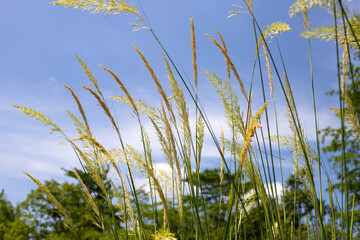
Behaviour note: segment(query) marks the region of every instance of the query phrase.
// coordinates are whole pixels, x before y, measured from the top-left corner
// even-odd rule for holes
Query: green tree
[[[68,183],[69,182],[61,183],[54,180],[47,180],[44,184],[61,204],[62,204],[71,217],[74,223],[73,229],[71,230],[64,225],[62,217],[57,212],[55,207],[48,202],[47,197],[39,188],[31,191],[27,196],[27,197],[19,206],[20,211],[23,218],[29,226],[35,229],[34,233],[31,234],[31,239],[82,239],[86,240],[99,239],[111,239],[108,235],[103,233],[103,231],[92,223],[93,216],[91,207],[87,204],[80,184]]]
[[[348,182],[349,203],[348,204],[350,208],[353,204],[349,201],[355,196],[354,227],[357,228],[357,233],[360,229],[360,185],[360,143],[359,138],[350,127],[345,126],[344,131],[344,150],[345,148],[344,156],[346,164],[342,165],[343,161],[342,150],[343,146],[342,135],[342,128],[336,128],[328,127],[322,130],[322,140],[324,144],[323,151],[330,155],[328,159],[332,165],[332,167],[336,174],[338,181],[334,184],[334,188],[340,190],[344,187],[345,180],[344,171],[345,167],[347,173],[346,177]],[[359,122],[360,110],[360,67],[356,67],[354,70],[354,81],[351,80],[346,86],[346,91],[351,100],[354,107],[356,117]],[[338,91],[333,90],[327,94],[331,95],[339,95]]]
[[[10,201],[8,201],[5,195],[4,190],[0,194],[0,239],[7,240],[26,240],[30,239],[30,236],[33,229],[26,224],[25,221],[21,220],[17,211],[13,206]]]

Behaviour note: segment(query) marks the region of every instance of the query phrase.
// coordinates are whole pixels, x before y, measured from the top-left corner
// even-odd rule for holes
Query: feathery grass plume
[[[348,67],[349,51],[348,44],[344,44],[344,48],[343,55],[342,54],[343,60],[342,65],[343,69],[341,81],[341,89],[344,94],[346,94],[345,83],[348,73]],[[347,34],[349,34],[349,30],[347,30]]]
[[[68,89],[71,93],[73,97],[76,102],[80,113],[83,119],[87,129],[89,130],[90,129],[88,123],[85,113],[82,107],[81,103],[79,99],[72,89],[68,86],[63,83],[63,86]]]
[[[110,200],[109,195],[106,189],[102,176],[106,176],[106,172],[102,163],[103,157],[99,156],[98,152],[101,152],[94,142],[95,141],[91,141],[92,137],[87,135],[82,135],[78,138],[73,140],[68,140],[72,145],[74,147],[74,151],[80,156],[81,160],[83,160],[85,164],[86,169],[97,186],[101,189],[102,193],[101,195],[106,202],[111,206],[112,204]],[[88,151],[84,152],[73,142],[76,141],[82,141],[87,139],[88,143],[88,149],[95,147],[97,147],[92,151]],[[85,142],[82,143],[85,145]]]
[[[286,23],[282,21],[277,21],[279,22],[275,22],[270,25],[267,26],[266,30],[264,30],[262,35],[260,37],[258,45],[263,47],[264,52],[266,60],[266,67],[268,68],[268,72],[269,78],[270,79],[271,73],[270,67],[270,63],[268,51],[266,44],[264,44],[265,39],[269,39],[270,42],[272,38],[284,32],[290,31],[291,30],[290,26]],[[269,81],[271,82],[271,90],[272,88],[272,80]]]
[[[215,90],[220,96],[222,100],[225,111],[225,116],[227,120],[227,124],[229,125],[229,129],[234,129],[238,132],[243,136],[246,134],[245,123],[243,119],[243,114],[240,110],[239,100],[235,92],[233,91],[229,82],[224,81],[220,78],[214,73],[211,73],[205,70],[208,79],[215,89]]]
[[[136,105],[132,97],[122,82],[117,76],[117,75],[110,70],[105,67],[101,65],[100,65],[104,70],[108,72],[113,76],[115,80],[119,85],[120,88],[125,94],[131,104],[132,107],[136,115],[139,117],[139,113]]]
[[[355,49],[359,49],[359,45],[358,40],[360,36],[360,28],[355,26],[358,26],[359,20],[355,14],[353,19],[349,20],[347,16],[351,14],[348,9],[344,9],[340,0],[339,2],[339,6],[334,3],[337,1],[325,0],[299,0],[295,3],[294,3],[289,12],[291,17],[298,14],[303,13],[307,13],[308,10],[315,7],[322,7],[327,9],[331,14],[335,14],[334,16],[345,16],[351,30],[351,35],[345,33],[343,26],[339,25],[335,26],[329,25],[326,27],[322,26],[312,29],[306,27],[304,32],[300,35],[306,38],[325,39],[328,41],[333,40],[343,45],[348,41]]]
[[[332,25],[325,26],[319,26],[316,28],[311,28],[301,33],[301,36],[305,38],[311,38],[316,39],[325,40],[328,42],[333,40],[335,43],[336,37],[339,44],[343,47],[347,40],[348,42],[350,47],[355,48],[353,49],[358,49],[358,43],[357,39],[359,39],[360,37],[360,28],[354,28],[355,30],[355,38],[353,34],[348,34],[346,37],[344,29],[342,25],[337,25],[337,38],[335,29],[336,28]]]
[[[269,102],[270,101],[268,101],[264,103],[262,107],[258,110],[252,119],[250,126],[250,127],[254,125],[261,117],[263,113]]]
[[[326,40],[327,42],[331,41],[335,41],[336,38],[335,33],[335,27],[331,25],[327,25],[329,26],[320,26],[316,28],[311,28],[301,33],[301,36],[305,38],[310,38],[322,40]],[[337,27],[338,34],[337,39],[338,37],[338,41],[342,46],[345,42],[345,37],[343,28],[340,24]]]
[[[109,206],[112,206],[112,203],[110,199],[99,170],[103,170],[102,175],[106,175],[105,171],[102,166],[101,160],[98,156],[97,152],[99,151],[106,156],[113,166],[119,176],[121,175],[119,170],[113,158],[100,143],[98,143],[90,134],[89,136],[87,131],[86,134],[80,136],[77,140],[81,140],[85,139],[89,141],[90,145],[98,148],[93,150],[94,156],[90,152],[89,157],[95,157],[97,162],[97,166],[95,166],[85,158],[87,157],[82,153],[81,154],[82,159],[86,161],[87,170],[88,170],[92,178],[102,191],[103,192],[102,196]],[[111,114],[104,101],[100,97],[100,96],[89,88],[85,86],[81,85],[84,88],[90,92],[98,101],[103,109],[105,113],[110,119],[114,127],[117,131],[118,135],[120,135],[120,133]],[[77,152],[82,152],[76,146]],[[98,90],[100,93],[101,94],[101,90]],[[73,144],[73,141],[69,142]]]
[[[191,153],[190,149],[191,145],[191,135],[189,121],[189,115],[182,89],[175,78],[171,69],[168,61],[163,54],[163,57],[165,64],[168,77],[168,81],[170,86],[170,89],[173,93],[175,104],[176,109],[177,109],[181,124],[180,126],[182,130],[184,135],[185,141],[181,146],[183,161],[185,165],[187,172],[191,173],[191,163],[190,158]],[[203,134],[201,133],[203,124],[199,120],[197,123],[199,134],[196,139],[197,143],[198,150],[200,150],[199,154],[201,154],[202,142]],[[176,157],[176,165],[177,173],[178,177],[177,177],[179,188],[181,187],[181,169],[179,160]],[[175,118],[173,123],[177,133],[178,131],[178,125]],[[193,188],[193,180],[191,174],[189,176],[189,183]],[[182,197],[179,193],[179,204],[182,203]],[[180,208],[182,212],[182,205]],[[197,166],[199,167],[199,163]]]
[[[101,99],[99,95],[91,89],[83,85],[81,85],[84,89],[88,90],[96,99],[100,105],[106,115],[107,115],[111,122],[117,133],[120,134],[120,132],[116,123],[110,111],[105,102]]]
[[[88,154],[83,154],[81,150],[71,141],[69,140],[74,145],[76,150],[80,155],[82,159],[86,164],[86,168],[90,175],[93,180],[96,184],[101,190],[102,192],[101,196],[106,202],[109,206],[112,212],[112,223],[114,227],[115,235],[116,235],[115,215],[113,209],[113,205],[108,193],[105,185],[102,176],[106,176],[106,172],[104,166],[102,162],[103,158],[99,156],[99,152],[105,155],[111,163],[115,169],[118,175],[121,176],[120,172],[118,168],[111,155],[107,152],[105,148],[92,137],[91,133],[87,133],[80,136],[77,140],[81,141],[85,144],[83,140],[87,139],[90,145],[93,150],[89,152],[87,151]],[[96,95],[99,102],[102,102],[100,98],[95,92],[91,92]],[[92,157],[94,162],[89,161],[87,155],[91,159]],[[131,169],[129,171],[132,178],[132,174]],[[103,105],[106,106],[104,102]],[[118,132],[119,136],[121,134]]]
[[[114,195],[116,199],[117,203],[116,207],[119,209],[121,214],[120,218],[126,225],[128,221],[128,216],[130,217],[130,221],[132,228],[132,229],[127,228],[127,231],[132,232],[134,232],[136,228],[135,223],[135,218],[133,209],[131,205],[131,202],[130,195],[127,188],[126,184],[122,176],[120,176],[121,183],[122,189],[123,194],[121,194],[115,184],[111,181],[114,191]]]
[[[171,144],[169,141],[167,141],[162,132],[162,131],[159,126],[151,116],[149,116],[149,118],[151,122],[152,123],[158,137],[159,143],[160,143],[162,152],[165,154],[165,157],[168,162],[170,167],[174,172],[174,165],[173,154]],[[175,163],[176,170],[177,176],[178,194],[179,210],[179,215],[182,216],[182,194],[181,173],[181,167],[178,159],[176,156]],[[151,169],[153,169],[152,166],[151,164]],[[149,176],[148,174],[149,179],[151,180]]]
[[[239,167],[240,169],[245,159],[246,154],[249,148],[249,144],[250,144],[255,133],[256,129],[262,127],[259,123],[255,123],[250,126],[244,142],[243,148],[242,148],[239,161]]]
[[[154,119],[150,116],[149,115],[149,120],[150,120],[154,128],[158,138],[159,144],[160,142],[162,152],[165,154],[165,157],[168,162],[170,166],[173,166],[173,155],[172,155],[170,143],[167,141],[163,133],[161,128],[160,128],[158,123],[156,123]]]
[[[261,36],[260,35],[259,46],[262,46],[264,53],[266,62],[266,66],[268,73],[269,82],[270,86],[270,92],[272,97],[274,97],[273,89],[273,85],[271,68],[269,55],[267,46],[268,45],[264,44],[265,39],[269,39],[270,40],[275,36],[283,32],[286,32],[291,30],[291,29],[287,23],[280,21],[277,22],[275,22],[270,25],[268,25],[266,30],[264,32],[263,30],[263,35]],[[263,37],[264,35],[264,40]]]
[[[65,139],[66,141],[70,143],[76,153],[80,156],[79,160],[81,164],[82,165],[81,159],[82,160],[83,160],[87,165],[89,161],[88,161],[86,156],[76,144],[69,138],[67,136],[55,123],[54,124],[50,118],[51,117],[46,116],[39,111],[37,111],[34,109],[29,108],[22,106],[15,106],[14,104],[14,107],[19,109],[22,112],[31,117],[32,117],[41,122],[45,125],[51,127],[50,132],[50,133],[57,132],[61,134]],[[73,114],[68,111],[68,113],[74,124],[78,132],[79,133],[86,132],[86,128],[85,127]]]
[[[246,154],[251,146],[250,144],[254,135],[255,135],[256,129],[262,127],[258,121],[261,117],[263,113],[269,102],[268,100],[256,113],[253,117],[250,124],[250,120],[248,120],[249,123],[246,132],[243,136],[244,136],[244,142],[240,154],[239,153],[237,148],[234,150],[236,155],[239,155],[238,157],[239,165],[236,177],[237,180],[240,176],[240,172],[244,167],[244,173],[247,174],[248,178],[253,182],[254,186],[257,186],[262,200],[265,203],[266,201],[266,193],[260,177],[260,173],[256,165],[255,165],[250,161],[246,161]],[[266,203],[263,207],[267,208]],[[250,104],[251,102],[251,94],[250,96]]]
[[[343,61],[342,66],[343,64],[343,74],[341,80],[341,90],[345,100],[347,107],[345,110],[345,122],[349,125],[351,129],[353,129],[355,137],[359,139],[360,139],[360,127],[359,120],[355,112],[355,109],[349,96],[346,90],[346,84],[345,82],[349,71],[348,67],[349,51],[348,44],[344,44]],[[348,36],[349,34],[349,29],[347,32]]]
[[[39,121],[46,126],[51,126],[50,133],[57,132],[61,133],[64,135],[62,131],[56,124],[52,122],[51,118],[34,109],[23,106],[12,105],[16,108],[21,112],[38,121]]]
[[[169,165],[174,172],[174,159],[175,161],[175,165],[177,176],[178,193],[179,200],[178,198],[179,204],[179,213],[181,217],[182,215],[182,195],[181,174],[181,168],[176,152],[176,150],[173,139],[173,137],[170,137],[169,127],[171,131],[171,129],[168,121],[161,117],[161,121],[160,123],[156,123],[152,116],[148,116],[157,134],[160,145],[162,150],[165,155],[166,160],[168,161]],[[165,130],[167,137],[167,139],[165,138],[163,133],[160,127],[158,126],[162,123],[165,124]],[[175,151],[172,151],[172,149],[175,149]]]
[[[210,72],[205,71],[210,82],[214,86],[215,90],[220,96],[222,100],[225,111],[225,116],[227,120],[226,122],[228,126],[231,131],[231,136],[232,136],[231,140],[225,140],[225,144],[232,156],[234,161],[238,162],[240,160],[239,143],[241,136],[245,137],[246,134],[245,125],[243,118],[243,114],[240,110],[239,100],[236,94],[232,89],[229,81],[224,81],[213,73],[208,73]],[[229,204],[231,204],[233,200],[229,200]],[[229,206],[229,210],[230,208],[233,206]],[[238,171],[239,175],[241,173]],[[231,199],[233,197],[230,195]]]
[[[222,46],[212,37],[208,34],[204,34],[206,35],[211,39],[220,50],[224,56],[227,61],[228,65],[229,63],[230,68],[235,76],[240,86],[240,89],[246,100],[248,101],[248,97],[245,89],[241,79],[238,73],[234,64],[231,60],[226,49]]]
[[[135,44],[132,44],[137,53],[139,54],[143,62],[150,73],[157,87],[157,90],[163,98],[164,100],[168,98],[167,97],[164,90],[163,89],[159,81],[158,80],[156,75],[152,68],[141,51],[139,50]]]
[[[105,186],[105,182],[104,178],[106,178],[107,173],[104,166],[103,161],[102,163],[103,158],[96,152],[100,152],[97,148],[97,147],[93,142],[88,139],[89,143],[93,149],[96,155],[91,157],[91,152],[83,154],[81,150],[77,148],[76,151],[78,152],[82,159],[86,164],[86,170],[90,175],[91,178],[94,182],[100,189],[101,190],[100,195],[109,207],[112,217],[112,224],[114,227],[115,235],[116,233],[116,229],[115,214],[113,208],[113,204],[111,199],[107,190],[107,186]],[[87,155],[90,155],[89,157],[90,159],[88,159]],[[91,158],[95,158],[91,162]]]
[[[141,140],[144,148],[144,152],[146,157],[146,162],[151,166],[153,166],[152,155],[151,143],[150,138],[148,134],[144,128],[142,127],[143,138]]]
[[[129,159],[133,159],[138,165],[138,169],[146,173],[147,177],[153,181],[153,183],[162,202],[164,210],[164,226],[168,226],[168,212],[166,199],[163,191],[159,181],[156,176],[154,169],[144,160],[144,156],[131,146],[127,146],[127,147],[123,153],[127,155]]]
[[[157,167],[156,169],[155,167],[155,174],[159,182],[164,190],[164,194],[166,199],[167,199],[167,194],[168,190],[170,192],[176,190],[175,188],[177,183],[173,182],[173,176],[167,171],[161,168]]]
[[[174,159],[177,154],[176,149],[173,144],[174,140],[171,128],[171,126],[167,118],[167,117],[162,101],[161,103],[161,107],[163,119],[164,128],[163,126],[165,132],[166,142],[169,148],[169,152],[171,153],[171,157],[169,163],[170,167],[173,168],[174,164]]]
[[[102,189],[106,190],[103,181],[102,177],[107,175],[107,174],[102,163],[104,158],[103,154],[100,151],[93,143],[86,139],[76,139],[77,141],[81,141],[82,149],[77,146],[73,140],[69,139],[69,142],[73,148],[80,161],[85,163],[84,171],[87,171],[90,175],[90,176],[98,186]],[[80,125],[80,127],[76,126],[77,124],[76,120],[72,119],[79,134],[79,136],[86,135],[92,136],[92,133],[87,133],[83,125]],[[103,196],[105,200],[106,198],[107,192],[105,191]],[[77,118],[73,116],[69,111],[71,118]],[[77,121],[82,124],[79,120]]]
[[[41,184],[41,182],[30,175],[29,173],[23,172],[25,174],[34,181],[41,191],[47,195],[47,201],[49,201],[49,203],[56,207],[56,210],[59,214],[64,220],[64,222],[65,226],[69,228],[71,230],[73,227],[73,222],[70,215],[69,214],[62,205],[45,186]]]
[[[87,170],[90,174],[91,177],[95,183],[100,189],[102,193],[100,195],[106,202],[109,206],[112,206],[112,203],[110,199],[109,194],[104,183],[102,175],[103,176],[105,176],[105,171],[103,167],[103,165],[99,164],[95,166],[90,164],[87,165]]]
[[[288,143],[288,147],[294,148],[293,149],[297,156],[301,156],[305,158],[305,155],[310,154],[309,156],[314,156],[314,155],[311,150],[309,145],[307,144],[302,148],[303,143],[307,143],[303,130],[299,121],[298,115],[290,86],[289,82],[287,78],[286,74],[284,74],[285,82],[285,86],[286,96],[288,100],[287,106],[287,110],[286,115],[288,119],[289,124],[289,128],[294,136],[289,136],[289,138],[286,137],[285,138],[281,137],[279,139],[286,140],[281,143],[287,145]],[[292,114],[296,115],[294,116],[296,117],[292,117]],[[287,142],[288,138],[291,142]]]
[[[180,118],[181,125],[180,126],[183,132],[185,141],[183,145],[185,152],[186,152],[184,156],[187,156],[188,159],[190,159],[191,151],[190,152],[191,138],[191,133],[189,119],[189,113],[182,89],[175,78],[171,69],[168,61],[164,55],[163,56],[164,60],[171,92],[173,93],[173,98],[171,98],[175,100],[175,107],[178,111],[178,115]],[[176,122],[176,117],[172,117],[174,118],[173,124],[177,132],[178,128]],[[198,133],[200,138],[197,139],[197,143],[201,144],[202,133]],[[168,111],[170,111],[172,115],[173,113],[172,109]],[[200,123],[199,127],[201,128],[202,124]],[[190,161],[188,161],[189,165],[190,167]],[[199,144],[198,147],[202,148]],[[197,130],[204,131],[199,129]]]
[[[172,134],[171,126],[167,118],[165,110],[163,105],[161,102],[161,106],[163,117],[163,121],[165,134],[166,140],[165,138],[166,143],[168,146],[170,155],[169,164],[169,165],[173,171],[174,165],[174,159],[177,158],[177,153],[174,141],[173,132]]]
[[[102,94],[98,85],[98,82],[92,74],[89,67],[86,64],[80,57],[75,54],[73,55],[75,55],[77,59],[80,64],[83,71],[85,73],[89,80],[91,84],[92,85],[94,86],[98,95],[101,96],[101,97],[104,102],[104,96]]]
[[[173,98],[175,101],[175,107],[178,111],[178,114],[180,118],[181,125],[180,125],[184,135],[184,139],[183,150],[185,151],[184,156],[188,157],[187,158],[188,166],[191,170],[190,163],[189,159],[191,154],[190,148],[191,144],[191,135],[189,119],[189,112],[186,103],[182,88],[181,88],[176,80],[170,67],[169,63],[163,54],[163,58],[165,63],[166,70],[168,74],[168,80],[170,87],[171,92],[173,92]],[[197,148],[198,146],[201,154],[202,144],[203,133],[204,127],[200,120],[196,123],[199,128],[197,143]],[[181,178],[180,163],[176,157],[176,165],[179,179]],[[177,132],[176,117],[173,122]],[[173,113],[172,109],[171,111],[172,115]],[[175,149],[175,143],[173,147]],[[165,119],[162,120],[165,121]]]
[[[175,78],[171,69],[168,61],[164,55],[163,56],[167,73],[167,76],[171,92],[173,93],[173,98],[171,98],[175,100],[175,107],[178,111],[178,115],[180,116],[181,126],[184,131],[186,124],[189,128],[188,117],[188,113],[186,103],[182,89]],[[173,123],[176,129],[177,128],[176,117],[173,122]]]
[[[289,10],[290,16],[291,17],[292,17],[296,15],[301,14],[303,18],[303,24],[304,28],[306,31],[309,30],[310,26],[310,19],[308,15],[309,8],[310,7],[306,6],[302,8],[302,12],[298,12],[297,14],[291,14]]]
[[[118,175],[121,176],[120,172],[115,162],[115,160],[113,156],[106,150],[104,146],[99,143],[96,139],[88,135],[83,135],[76,139],[75,140],[87,139],[90,142],[94,144],[100,151],[101,153],[105,155],[115,169]]]
[[[152,235],[152,239],[157,240],[178,240],[175,238],[175,234],[171,233],[169,229],[165,228],[167,229],[162,229],[154,234]]]
[[[18,106],[14,105],[12,106],[18,109],[23,113],[29,116],[42,123],[46,126],[50,126],[50,133],[57,132],[61,134],[70,144],[77,153],[81,154],[81,159],[86,159],[82,152],[74,142],[69,138],[67,136],[56,124],[52,122],[51,118],[34,109],[23,106]],[[82,164],[79,158],[81,166]]]
[[[341,82],[341,91],[346,103],[347,108],[346,106],[344,113],[344,119],[346,124],[354,131],[353,134],[355,138],[360,139],[360,127],[359,120],[355,112],[355,109],[349,96],[346,90],[346,81],[345,83],[348,74],[349,68],[348,70],[349,51],[348,44],[344,44],[343,59],[342,66],[343,68]],[[331,108],[335,112],[337,116],[341,117],[340,111],[335,110],[337,109]],[[347,31],[347,35],[349,35],[349,28]]]
[[[162,53],[165,66],[167,74],[168,81],[169,83],[170,89],[173,93],[176,100],[177,95],[179,92],[181,88],[176,79],[174,76],[173,72],[165,55]]]
[[[74,114],[67,110],[67,112],[74,125],[75,128],[79,136],[86,134],[91,135],[93,134],[89,131],[89,130],[87,126],[77,118]],[[87,141],[82,141],[82,147],[85,149],[90,150],[91,148],[91,146],[88,146],[90,145],[85,142]],[[90,152],[92,153],[88,155],[95,154],[95,152]]]
[[[131,103],[127,96],[113,96],[109,97],[111,98],[117,102],[126,104],[127,105],[132,108],[133,108],[133,103],[135,104],[137,109],[140,114],[145,115],[151,116],[157,123],[162,122],[161,111],[152,106],[151,106],[147,104],[139,98],[135,99],[133,99],[134,101],[135,102]]]
[[[347,107],[345,110],[345,121],[350,127],[354,132],[353,131],[353,136],[359,140],[360,140],[360,123],[355,112],[355,109],[352,103],[352,101],[347,93],[345,93],[344,96]]]
[[[272,75],[270,61],[268,51],[266,46],[264,44],[263,46],[263,50],[265,55],[266,63],[267,70],[268,74],[270,89],[270,93],[273,98],[274,98],[273,86]]]
[[[229,86],[231,86],[230,77],[231,79],[230,65],[227,59],[228,58],[225,58],[226,66],[227,74],[228,82]],[[222,45],[225,51],[228,52],[226,44],[222,36],[218,30],[219,29],[216,29],[222,43]]]
[[[354,105],[353,107],[352,101],[348,95],[348,94],[345,93],[344,96],[347,107],[344,110],[343,116],[344,118],[345,123],[353,130],[353,135],[356,139],[360,140],[360,124],[359,120],[356,115]],[[342,116],[341,111],[338,109],[333,107],[329,107],[339,118]]]
[[[236,94],[232,89],[229,81],[225,81],[220,78],[216,76],[216,74],[205,71],[210,82],[213,86],[222,99],[223,104],[225,111],[225,117],[227,120],[226,122],[231,132],[232,139],[230,140],[225,139],[225,145],[228,150],[236,161],[240,159],[239,144],[240,136],[245,137],[246,133],[245,123],[243,119],[243,114],[240,110],[239,100]]]
[[[173,114],[172,108],[169,102],[165,92],[160,83],[155,73],[150,65],[141,51],[133,44],[132,44],[136,51],[140,56],[146,67],[150,73],[157,87],[157,91],[159,92],[163,99],[170,113],[171,113],[172,121],[176,121],[173,119],[175,119],[174,112]]]
[[[201,155],[203,147],[204,138],[205,134],[205,126],[203,118],[200,115],[197,120],[196,126],[197,130],[197,137],[196,141],[198,152],[198,158],[201,159]]]
[[[96,185],[100,188],[102,192],[101,197],[106,201],[109,206],[113,206],[111,201],[107,190],[103,180],[103,176],[106,176],[106,172],[104,168],[103,162],[107,159],[112,163],[118,174],[120,174],[118,169],[114,162],[115,161],[111,161],[112,155],[107,152],[103,146],[99,143],[91,136],[85,134],[74,140],[70,140],[71,142],[76,141],[82,141],[83,145],[86,145],[85,141],[88,141],[87,149],[92,149],[84,152],[79,149],[74,143],[76,152],[80,155],[81,159],[86,163],[86,169],[89,173],[91,177],[94,181]],[[101,154],[105,155],[104,158]]]
[[[192,15],[190,16],[191,24],[191,37],[192,55],[192,62],[193,68],[194,80],[195,90],[197,93],[197,81],[198,75],[197,71],[196,56],[196,50],[195,33],[193,19]]]
[[[84,183],[76,171],[72,168],[72,170],[82,187],[84,194],[89,205],[90,205],[96,216],[96,218],[95,219],[91,219],[94,224],[95,225],[101,229],[104,230],[103,218],[98,209],[89,191]]]
[[[176,104],[175,105],[178,110],[178,114],[180,118],[180,128],[182,131],[183,135],[183,139],[184,141],[182,145],[184,154],[187,158],[188,159],[190,159],[191,153],[191,145],[192,141],[190,125],[189,118],[189,112],[183,93],[182,89],[179,89],[179,91],[177,94]],[[176,130],[178,130],[178,126],[175,126]]]
[[[265,39],[270,39],[270,40],[274,37],[284,32],[290,31],[291,30],[290,26],[286,23],[282,21],[277,21],[279,22],[275,22],[270,25],[267,26],[267,28],[263,33]],[[261,37],[261,41],[263,40]]]
[[[142,29],[146,29],[144,28],[150,29],[150,27],[140,13],[135,4],[131,3],[129,4],[124,0],[59,0],[50,4],[57,6],[59,5],[66,7],[71,7],[76,9],[78,8],[89,11],[94,14],[104,14],[108,16],[115,14],[134,14],[138,23],[130,23],[130,26],[134,27],[133,32]]]
[[[331,6],[333,1],[331,0],[298,0],[293,4],[292,4],[289,10],[289,14],[291,18],[292,17],[302,13],[305,11],[307,11],[312,8],[321,7],[329,7]]]
[[[182,206],[182,194],[181,173],[181,168],[177,153],[174,137],[169,121],[167,120],[166,113],[164,109],[163,104],[161,104],[162,108],[163,116],[163,122],[165,126],[165,132],[171,156],[171,160],[169,163],[170,166],[173,170],[174,164],[172,160],[173,158],[174,160],[176,169],[177,177],[177,181],[179,197],[178,199],[179,203],[179,213],[181,220],[183,215],[182,211],[183,207]],[[189,149],[189,154],[188,158],[190,158],[190,151]]]

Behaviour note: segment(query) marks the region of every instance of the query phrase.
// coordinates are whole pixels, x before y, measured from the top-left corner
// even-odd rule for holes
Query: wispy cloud
[[[18,134],[4,133],[3,138],[7,140],[0,145],[0,160],[2,165],[7,167],[1,168],[0,172],[4,176],[13,177],[15,176],[23,178],[21,171],[26,171],[41,179],[46,179],[56,177],[63,175],[61,167],[70,168],[70,166],[77,166],[78,164],[75,156],[69,146],[61,146],[58,144],[58,140],[52,139],[45,139],[36,134],[26,136]]]

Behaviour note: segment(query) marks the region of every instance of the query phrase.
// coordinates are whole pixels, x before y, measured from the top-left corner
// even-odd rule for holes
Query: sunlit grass
[[[347,178],[345,176],[341,193],[334,193],[329,177],[324,170],[324,160],[321,155],[312,63],[310,38],[322,38],[335,41],[337,51],[344,47],[342,71],[338,64],[339,77],[340,105],[339,110],[334,110],[341,120],[342,130],[348,124],[360,138],[359,122],[350,98],[345,91],[348,61],[351,57],[349,47],[359,51],[356,32],[349,27],[348,14],[336,1],[297,1],[290,10],[291,15],[303,15],[304,36],[308,38],[309,59],[311,76],[311,84],[316,134],[316,146],[311,146],[303,129],[292,87],[286,71],[286,62],[282,59],[281,46],[277,45],[281,66],[277,65],[268,44],[269,39],[277,43],[277,34],[291,30],[286,23],[279,21],[264,28],[260,27],[252,10],[252,1],[243,2],[252,19],[256,46],[252,72],[259,71],[261,90],[253,92],[253,76],[249,89],[246,89],[226,46],[226,41],[218,31],[218,37],[208,36],[223,55],[226,63],[227,79],[222,79],[214,73],[205,70],[206,76],[222,100],[226,121],[222,125],[230,133],[228,137],[216,135],[198,96],[201,91],[197,83],[198,74],[196,44],[196,25],[191,17],[191,32],[193,87],[185,79],[144,16],[141,9],[134,4],[124,1],[62,0],[52,4],[83,9],[108,15],[122,13],[133,15],[139,23],[133,24],[136,30],[144,28],[151,32],[156,42],[162,48],[168,81],[168,87],[162,85],[144,53],[134,45],[135,50],[151,76],[161,100],[157,106],[151,106],[133,96],[113,71],[102,66],[120,87],[123,96],[111,97],[116,101],[128,105],[133,111],[134,123],[139,125],[142,147],[138,149],[127,144],[123,138],[116,118],[89,68],[81,58],[76,56],[92,87],[82,86],[96,100],[115,131],[119,141],[117,148],[107,149],[93,135],[80,100],[72,89],[65,85],[76,102],[82,119],[77,118],[75,114],[68,112],[78,134],[76,139],[69,138],[50,118],[35,110],[22,106],[16,106],[20,111],[50,127],[53,132],[60,133],[73,148],[84,170],[89,173],[94,182],[102,191],[103,200],[111,210],[110,224],[104,224],[104,219],[93,200],[91,194],[75,172],[84,190],[84,195],[93,211],[93,223],[117,239],[244,239],[248,238],[271,239],[337,239],[336,230],[340,229],[343,239],[351,239],[353,234],[354,199],[349,199]],[[219,219],[215,227],[209,216],[210,210],[205,201],[201,168],[202,156],[205,134],[209,134],[218,151],[220,174],[220,200],[218,210]],[[283,197],[288,188],[283,178],[281,154],[281,144],[292,151],[295,187],[290,207]],[[334,26],[329,28],[309,29],[308,9],[319,6],[334,10]],[[134,178],[134,174],[144,176],[148,181],[150,200],[153,210],[152,220],[146,219],[139,200]],[[299,203],[297,190],[301,184],[305,197],[311,204],[311,209],[305,213],[307,228],[294,224],[300,220],[289,209],[297,210]],[[279,126],[276,109],[283,107],[277,105],[275,99],[284,99],[289,123],[287,136],[279,136],[279,130],[288,126]],[[74,227],[71,218],[63,207],[39,181],[27,174],[47,194],[51,203],[55,205],[69,228]],[[172,171],[162,171],[155,168],[151,145],[160,144],[163,156]],[[331,211],[330,220],[324,217],[322,176],[327,178]],[[116,174],[107,176],[112,182],[116,201],[112,201],[104,182],[104,165],[111,165]],[[280,158],[282,190],[276,187],[275,156]],[[158,138],[150,139],[144,121],[149,121]],[[255,97],[263,100],[260,109],[254,109],[252,102]],[[282,95],[274,95],[274,80],[280,84]],[[261,225],[255,229],[247,223],[256,217]],[[276,129],[270,129],[270,115],[274,115]],[[339,222],[335,217],[335,207],[342,214]],[[269,84],[271,98],[267,98],[267,85]],[[225,186],[223,181],[226,174],[230,176]],[[126,166],[127,173],[120,172],[121,166]],[[265,61],[267,69],[262,69],[261,61]],[[116,215],[115,209],[119,209],[121,215]],[[186,102],[185,96],[190,96],[191,100]],[[343,152],[347,151],[343,140]],[[165,89],[172,93],[167,96]],[[344,156],[343,164],[347,164]]]

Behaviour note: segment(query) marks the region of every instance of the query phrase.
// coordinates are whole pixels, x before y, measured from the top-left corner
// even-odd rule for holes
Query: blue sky
[[[160,49],[156,44],[149,31],[145,30],[133,32],[128,23],[135,20],[128,16],[113,15],[115,16],[93,15],[86,11],[51,6],[48,1],[16,0],[18,1],[0,1],[0,135],[0,189],[4,189],[9,199],[15,203],[24,199],[27,193],[36,186],[20,171],[26,171],[42,181],[52,178],[61,181],[66,180],[60,167],[68,168],[79,165],[70,147],[57,144],[62,140],[55,134],[49,135],[47,128],[21,114],[12,107],[13,104],[33,107],[48,115],[70,135],[74,136],[72,127],[65,110],[76,112],[76,104],[61,83],[65,83],[74,89],[82,101],[92,128],[99,140],[106,146],[114,146],[116,139],[110,125],[92,98],[79,85],[88,83],[73,53],[79,55],[88,65],[98,80],[105,96],[120,95],[121,91],[110,77],[97,64],[101,64],[118,74],[133,96],[140,97],[151,104],[157,104],[160,98],[146,69],[131,45],[136,44],[148,59],[162,83],[166,84],[166,77]],[[143,0],[141,3],[152,26],[176,63],[191,78],[190,12],[194,18],[198,51],[199,81],[199,96],[205,108],[216,133],[220,133],[220,127],[225,125],[220,102],[201,69],[205,69],[225,77],[225,64],[220,52],[204,33],[216,36],[216,28],[223,34],[232,58],[235,63],[247,89],[249,88],[255,47],[250,14],[243,13],[231,18],[226,18],[229,10],[239,10],[231,4],[244,5],[242,1],[186,0],[163,0],[153,1]],[[292,1],[280,0],[268,0],[266,1],[255,1],[254,10],[260,25],[264,27],[276,21],[282,20],[289,24],[292,30],[281,35],[279,39],[290,78],[303,122],[310,139],[313,139],[314,135],[307,41],[299,37],[300,17],[289,19],[288,9]],[[314,75],[316,83],[320,128],[338,124],[327,106],[337,106],[337,100],[323,94],[337,86],[335,48],[330,42],[311,41],[313,51]],[[138,144],[138,126],[132,121],[128,107],[113,103],[109,98],[109,103],[115,108],[122,133],[126,142],[134,145]],[[332,17],[323,10],[314,10],[310,12],[311,26],[331,24]],[[203,155],[216,163],[206,162],[203,167],[218,166],[216,151],[209,145]],[[262,103],[258,82],[254,87],[254,109]],[[282,95],[276,81],[275,90],[279,104],[283,102]],[[353,8],[360,10],[360,2],[352,1]],[[287,126],[287,120],[282,114],[279,123]],[[274,41],[269,47],[276,52],[276,47]],[[282,134],[286,134],[287,130],[283,127]],[[154,147],[155,153],[159,153],[159,149]],[[280,114],[286,110],[279,108]]]

